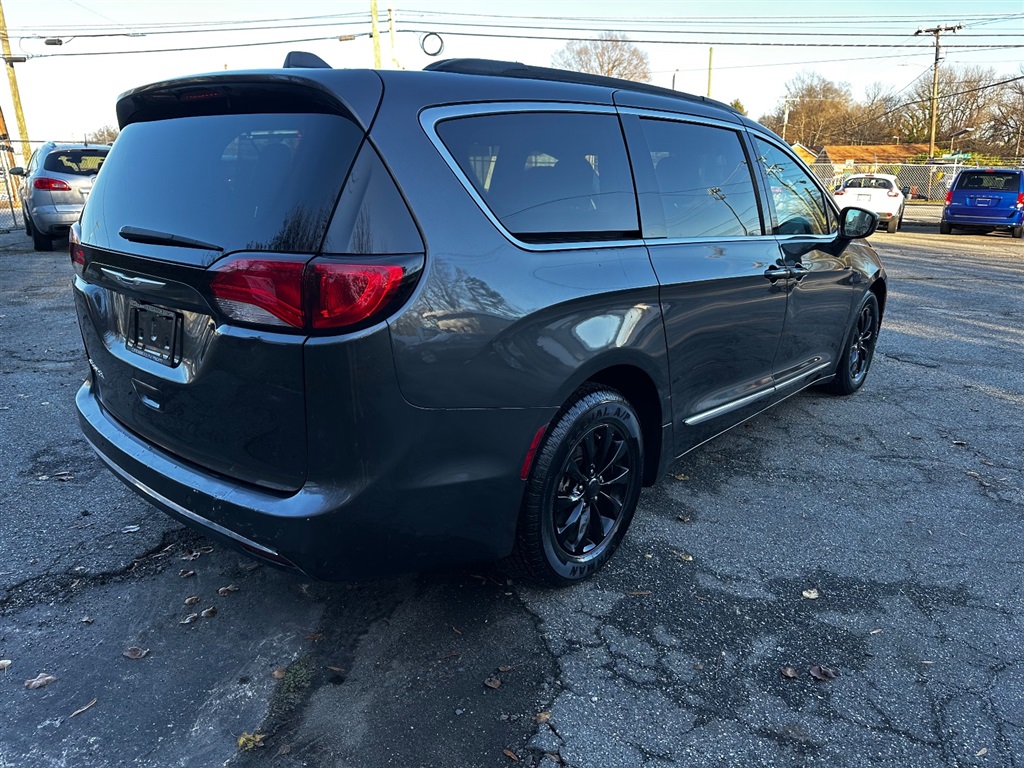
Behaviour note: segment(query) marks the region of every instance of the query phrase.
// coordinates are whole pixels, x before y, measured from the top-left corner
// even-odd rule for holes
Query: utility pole
[[[21,147],[26,167],[31,156],[31,150],[14,67],[14,63],[26,61],[26,56],[12,56],[2,5],[0,2],[0,42],[8,76],[16,120],[21,138]]]
[[[380,35],[378,21],[378,11],[377,0],[371,0],[371,34],[373,43],[374,59],[374,69],[381,69],[381,56]]]
[[[938,98],[938,79],[939,65],[941,58],[940,37],[942,32],[954,32],[963,28],[963,24],[953,26],[938,26],[931,28],[916,30],[915,36],[922,34],[930,34],[934,36],[935,42],[935,54],[933,72],[932,92],[930,108],[931,113],[930,120],[931,125],[930,132],[929,159],[934,158],[936,151],[936,133]]]
[[[708,71],[707,92],[707,97],[711,97],[712,69],[713,47],[709,47]]]

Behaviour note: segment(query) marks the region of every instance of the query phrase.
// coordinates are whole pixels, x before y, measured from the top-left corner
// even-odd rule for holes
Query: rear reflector
[[[418,273],[422,260],[413,265],[408,257],[397,257],[393,260],[381,259],[375,263],[359,263],[321,258],[306,261],[306,257],[281,257],[263,259],[237,256],[213,267],[209,288],[217,307],[230,318],[241,323],[307,331],[327,331],[363,326],[379,319],[405,293],[400,290],[409,284],[409,277]]]
[[[62,180],[45,177],[39,177],[34,180],[33,187],[38,190],[59,191],[70,191],[71,187],[68,183]]]
[[[532,464],[540,443],[546,431],[547,425],[543,425],[537,431],[530,445],[522,466],[520,476],[522,480],[526,480],[529,475]]]

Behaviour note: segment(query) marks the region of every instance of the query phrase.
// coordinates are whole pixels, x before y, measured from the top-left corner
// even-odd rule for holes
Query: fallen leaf
[[[94,623],[94,621],[93,617],[89,616],[85,616],[79,621],[82,623],[86,624],[90,624]]]
[[[282,745],[276,754],[276,756],[280,756],[289,754],[292,748],[288,745]]]
[[[213,546],[203,546],[198,549],[199,554],[208,554],[213,552]]]
[[[214,617],[217,613],[217,608],[212,606],[207,608],[200,612],[200,616],[203,618],[210,618]]]
[[[201,555],[201,553],[197,551],[187,551],[181,556],[181,560],[186,561],[190,561],[198,559]]]
[[[979,473],[975,471],[966,471],[965,474],[969,477],[976,478],[976,479],[981,477],[980,473]]]
[[[192,613],[187,616],[180,621],[179,624],[189,624],[193,623],[199,619],[199,613]]]
[[[493,689],[497,689],[501,687],[502,683],[501,679],[491,677],[484,680],[483,683],[486,687]]]
[[[700,662],[695,662],[693,665],[693,669],[699,671],[703,670],[704,668],[704,664]]]
[[[463,633],[460,629],[454,626],[451,627],[453,632],[459,635],[462,635]]]
[[[0,659],[0,671],[5,671],[13,664],[12,660],[8,659]]]
[[[277,667],[279,668],[274,669],[270,676],[274,679],[279,680],[284,678],[286,674],[286,668],[282,667]]]
[[[196,572],[193,570],[189,570],[183,569],[179,571],[179,577],[186,578],[194,576]]]
[[[875,635],[879,634],[883,632],[883,630],[879,628],[878,628],[871,630],[869,634],[871,635]]]
[[[74,479],[73,473],[69,471],[62,471],[55,473],[52,477],[56,480],[66,482]]]
[[[184,599],[184,604],[189,606],[194,605],[200,602],[201,598],[199,595],[193,595],[188,597]]]
[[[822,681],[830,681],[836,679],[839,675],[839,670],[823,665],[812,665],[809,669],[809,673],[815,680]]]
[[[674,550],[670,550],[674,555],[678,557],[685,562],[692,562],[694,558],[690,553]]]
[[[89,709],[96,704],[98,700],[97,698],[93,698],[91,701],[82,707],[76,710],[70,715],[69,714],[69,719],[83,713]]]
[[[691,522],[691,518],[690,516],[682,515],[677,515],[677,520],[680,522],[687,523]]]
[[[781,669],[781,673],[783,677],[790,679],[795,679],[799,677],[799,671],[795,668],[791,666],[786,666]]]
[[[243,751],[247,751],[255,748],[264,746],[263,742],[266,737],[266,734],[244,732],[237,741],[238,749]]]
[[[819,591],[815,588],[812,588],[802,591],[802,597],[808,599],[819,599],[820,595]]]
[[[510,665],[501,665],[497,668],[500,673],[506,673],[510,672],[514,668]]]
[[[219,588],[216,593],[221,596],[225,596],[238,591],[239,587],[232,584],[227,586]]]
[[[935,663],[935,661],[931,660],[923,660],[919,663],[927,665],[931,665]]]
[[[133,660],[138,660],[143,658],[148,655],[150,649],[143,649],[133,645],[125,650],[122,655],[126,658]]]
[[[958,446],[965,446],[968,444],[966,441],[960,440],[953,440],[951,445]]]
[[[980,757],[985,755],[989,752],[987,748],[981,748],[975,755],[976,757]]]
[[[132,533],[137,532],[141,530],[141,525],[129,525],[122,528],[121,531],[123,533]]]
[[[519,761],[520,759],[518,755],[514,752],[508,748],[504,748],[502,751],[504,755],[513,761]]]
[[[534,716],[535,722],[539,724],[543,724],[549,721],[551,717],[551,711],[541,711]]]
[[[37,677],[24,682],[25,687],[28,689],[37,689],[48,685],[58,680],[55,676],[44,673],[40,673]]]
[[[683,473],[673,474],[674,479],[678,481],[686,481],[691,480],[689,476]]]
[[[313,632],[304,637],[306,639],[316,643],[320,642],[324,637],[323,633]]]
[[[338,666],[328,665],[326,668],[331,671],[338,673],[342,673],[345,671],[344,668]]]
[[[633,590],[626,593],[629,596],[647,596],[651,594],[651,591]]]

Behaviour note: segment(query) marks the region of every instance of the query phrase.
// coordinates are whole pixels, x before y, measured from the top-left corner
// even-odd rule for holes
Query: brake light
[[[394,301],[410,275],[419,269],[409,269],[408,256],[388,263],[357,263],[318,258],[306,262],[304,257],[266,259],[235,257],[213,268],[209,287],[218,308],[233,320],[245,323],[308,331],[336,330],[363,324],[380,316]]]
[[[1020,193],[1018,196],[1017,201],[1017,206],[1020,207],[1024,207],[1024,193]]]
[[[952,202],[952,190],[950,190],[946,192],[945,203],[946,205],[950,205]]]
[[[33,187],[38,190],[55,191],[70,191],[71,187],[68,183],[62,180],[45,177],[39,177],[34,180]]]
[[[843,189],[839,189],[834,192],[834,196],[840,196],[844,194],[844,190]]]
[[[85,264],[85,253],[84,249],[80,243],[80,225],[76,223],[69,229],[69,249],[71,261],[76,274],[80,276],[84,274]]]

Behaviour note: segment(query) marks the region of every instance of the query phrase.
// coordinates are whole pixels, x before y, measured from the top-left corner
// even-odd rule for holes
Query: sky
[[[420,48],[425,34],[436,31],[445,47],[439,58],[496,58],[546,66],[569,39],[594,37],[603,29],[626,33],[650,58],[653,84],[705,95],[711,47],[711,97],[728,102],[738,98],[754,119],[777,108],[787,82],[802,72],[816,72],[831,80],[849,84],[855,98],[862,98],[868,85],[878,82],[906,94],[918,78],[927,77],[934,59],[933,36],[913,34],[920,28],[964,24],[965,29],[943,36],[945,64],[987,66],[1013,77],[1024,69],[1024,0],[861,0],[855,3],[829,0],[573,0],[538,2],[529,0],[377,0],[380,17],[393,8],[396,31],[392,48],[386,22],[381,26],[382,68],[419,69],[434,60]],[[202,72],[279,67],[290,49],[311,51],[335,67],[373,67],[369,0],[245,0],[2,0],[13,55],[29,59],[15,65],[30,141],[76,140],[105,125],[116,125],[115,106],[118,94],[145,83]],[[13,138],[19,135],[6,79],[0,78],[0,106]],[[45,44],[47,38],[62,40],[62,45]]]

